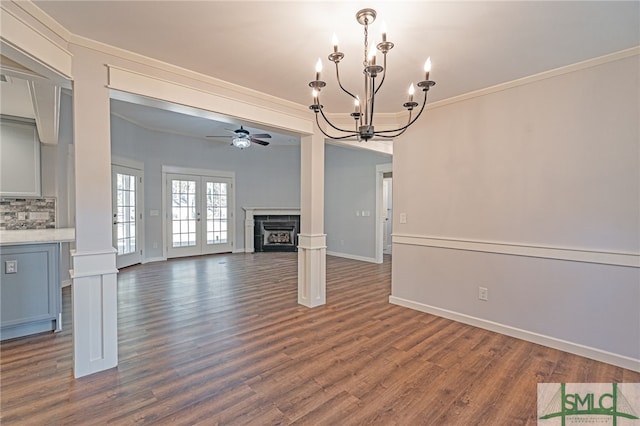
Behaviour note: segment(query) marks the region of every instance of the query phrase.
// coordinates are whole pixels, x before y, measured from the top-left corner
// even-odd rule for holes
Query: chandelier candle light
[[[359,97],[345,89],[340,81],[339,68],[339,62],[344,58],[344,54],[338,50],[338,39],[334,33],[333,38],[333,52],[328,56],[329,60],[335,63],[337,82],[342,91],[354,99],[354,110],[350,115],[355,121],[355,130],[349,130],[340,128],[335,125],[326,117],[319,97],[321,89],[326,86],[326,82],[321,80],[322,64],[321,58],[317,60],[315,80],[308,84],[312,88],[313,104],[308,107],[315,113],[317,125],[324,135],[331,139],[346,139],[356,137],[360,141],[366,141],[375,137],[384,138],[393,138],[399,136],[421,116],[426,104],[428,91],[436,83],[428,78],[432,65],[429,57],[424,64],[425,80],[416,84],[425,93],[421,108],[416,116],[412,118],[413,111],[419,104],[413,100],[415,92],[414,84],[410,84],[408,101],[402,105],[409,113],[407,124],[401,127],[391,130],[375,131],[373,123],[374,117],[375,96],[383,84],[386,74],[387,54],[395,45],[387,40],[386,24],[382,23],[382,42],[376,45],[373,41],[369,47],[368,28],[374,21],[376,17],[376,11],[367,7],[357,12],[356,19],[364,28],[364,58],[363,62],[364,86],[364,103],[362,104]],[[319,113],[330,127],[345,134],[341,136],[331,136],[322,129],[319,122]],[[383,66],[376,64],[376,50],[383,54]],[[376,78],[381,75],[380,83],[376,87]]]

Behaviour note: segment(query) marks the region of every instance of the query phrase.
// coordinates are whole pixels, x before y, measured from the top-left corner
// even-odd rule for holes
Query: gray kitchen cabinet
[[[0,119],[0,194],[4,197],[38,197],[42,196],[41,175],[41,148],[34,120],[15,117],[9,117],[2,115]]]
[[[0,340],[4,340],[47,331],[55,330],[60,328],[61,306],[61,291],[59,279],[59,243],[46,243],[44,244],[29,244],[0,247],[0,309]]]

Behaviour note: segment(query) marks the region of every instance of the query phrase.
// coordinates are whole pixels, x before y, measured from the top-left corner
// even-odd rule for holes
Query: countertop
[[[54,229],[19,230],[0,230],[0,245],[13,245],[24,244],[47,243],[68,242],[75,241],[75,228],[58,228]]]

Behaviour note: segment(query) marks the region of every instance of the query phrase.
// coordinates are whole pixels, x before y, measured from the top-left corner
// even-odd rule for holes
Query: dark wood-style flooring
[[[536,425],[536,388],[538,382],[640,382],[640,374],[620,368],[390,304],[390,260],[378,265],[332,257],[327,258],[327,305],[310,310],[297,304],[297,253],[260,253],[206,256],[139,265],[121,270],[118,277],[119,367],[73,380],[69,288],[64,291],[64,331],[58,334],[42,334],[1,343],[1,425],[90,425],[121,424],[188,425],[197,424],[264,425],[287,424],[326,425]]]

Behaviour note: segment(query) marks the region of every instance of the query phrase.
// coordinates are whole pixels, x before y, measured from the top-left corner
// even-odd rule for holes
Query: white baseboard
[[[149,263],[162,261],[166,261],[168,259],[165,257],[156,257],[152,258],[147,258],[143,259],[141,263],[144,264]]]
[[[244,253],[246,252],[244,248],[235,248],[237,249],[233,249],[232,253],[234,254],[239,253]]]
[[[354,260],[367,262],[372,263],[380,263],[374,258],[370,257],[366,257],[355,255],[344,253],[335,252],[331,251],[327,251],[326,254],[330,256],[332,256],[350,259]]]
[[[502,324],[443,309],[393,296],[389,296],[390,303],[427,313],[453,320],[459,322],[524,340],[577,355],[614,365],[631,370],[640,372],[640,359],[636,359],[590,347],[540,334],[516,328]]]

